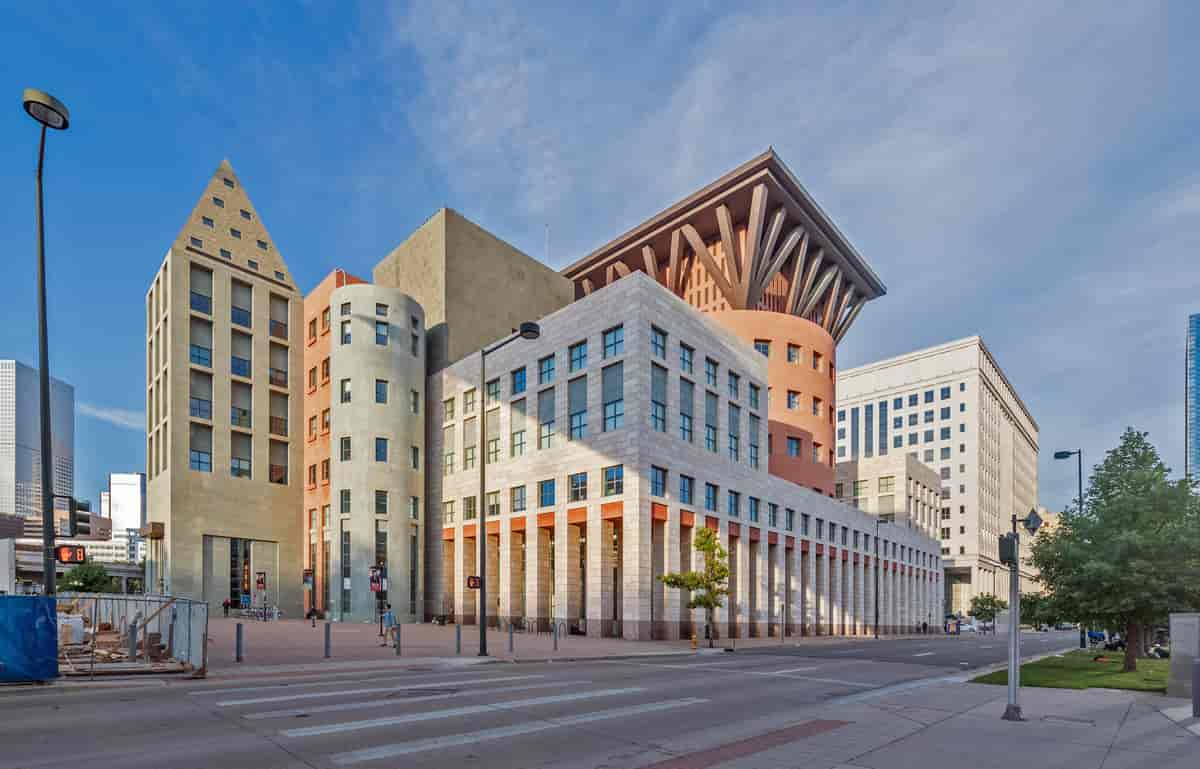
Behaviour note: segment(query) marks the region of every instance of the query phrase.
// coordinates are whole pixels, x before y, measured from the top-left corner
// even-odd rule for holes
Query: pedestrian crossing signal
[[[482,585],[482,579],[478,576],[467,576],[467,589],[481,589]]]
[[[86,551],[84,546],[76,545],[58,545],[55,550],[56,559],[59,563],[68,564],[80,564],[86,562]]]

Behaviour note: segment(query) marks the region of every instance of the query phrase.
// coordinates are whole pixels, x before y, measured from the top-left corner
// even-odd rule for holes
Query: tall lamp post
[[[487,402],[486,397],[486,357],[518,338],[536,340],[540,335],[540,326],[533,322],[523,322],[512,334],[491,346],[482,348],[480,352],[480,382],[479,387],[481,407],[479,418],[479,491],[477,515],[477,527],[478,561],[477,568],[479,579],[479,621],[480,625],[479,656],[487,656],[487,617],[486,520],[487,516],[486,497],[487,438],[486,429]]]
[[[1053,456],[1055,460],[1064,460],[1076,456],[1078,460],[1077,467],[1078,488],[1077,507],[1077,512],[1083,512],[1082,469],[1082,448],[1074,450],[1063,450],[1055,451]],[[1080,640],[1080,644],[1079,648],[1086,649],[1086,633],[1081,622],[1079,636]]]
[[[1006,709],[1002,717],[1004,720],[1017,721],[1023,720],[1018,699],[1020,671],[1019,633],[1020,619],[1020,595],[1018,518],[1015,512],[1012,516],[1012,533],[1001,537],[1000,549],[1001,561],[1010,563],[1009,615],[1010,619],[1009,642],[1008,701]],[[1042,522],[1035,508],[1031,509],[1026,518],[1020,522],[1031,537],[1035,535]]]
[[[48,596],[55,594],[55,564],[54,553],[55,533],[53,511],[53,464],[49,399],[50,395],[46,303],[42,175],[47,128],[64,131],[69,125],[69,112],[66,106],[49,94],[36,89],[24,89],[22,100],[25,111],[41,125],[36,181],[36,208],[38,251],[38,305],[39,359],[41,495],[43,542],[43,593]]]

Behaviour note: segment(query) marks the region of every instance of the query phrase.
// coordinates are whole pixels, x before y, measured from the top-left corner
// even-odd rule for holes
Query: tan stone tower
[[[255,606],[277,605],[292,617],[301,612],[301,499],[299,443],[302,299],[277,247],[229,162],[222,161],[164,257],[146,295],[148,520],[163,526],[163,540],[151,543],[147,566],[147,589],[208,601],[213,605],[248,594]]]

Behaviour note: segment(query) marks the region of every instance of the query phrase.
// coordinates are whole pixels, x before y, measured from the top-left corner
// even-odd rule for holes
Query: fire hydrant
[[[691,636],[691,648],[696,651],[698,647],[697,637],[694,631]]]

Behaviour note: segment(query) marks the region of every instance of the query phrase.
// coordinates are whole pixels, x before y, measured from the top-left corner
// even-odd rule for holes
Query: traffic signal
[[[83,545],[60,545],[55,548],[55,555],[57,562],[65,564],[80,564],[86,562],[86,551]]]
[[[81,503],[73,498],[68,498],[67,538],[73,538],[90,536],[91,532],[90,504],[86,501]]]
[[[999,559],[1001,563],[1012,566],[1017,564],[1018,560],[1018,535],[1014,533],[1009,533],[1001,536],[999,540]]]

